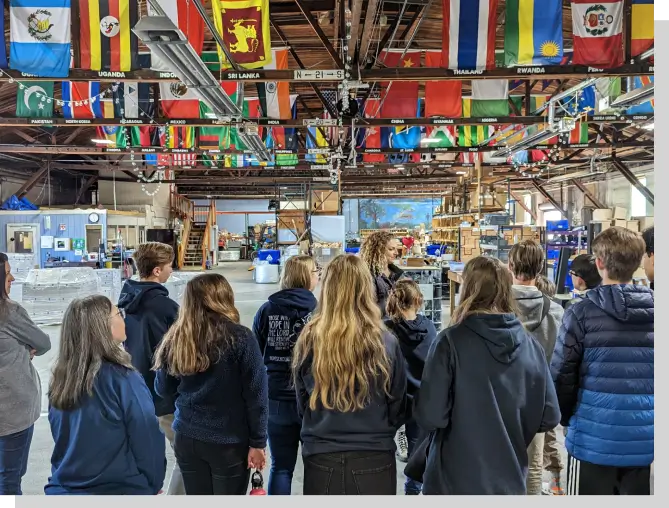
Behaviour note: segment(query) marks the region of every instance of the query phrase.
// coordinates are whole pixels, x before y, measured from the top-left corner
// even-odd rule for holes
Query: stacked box
[[[481,232],[480,228],[465,227],[460,229],[460,261],[466,262],[475,257],[481,255],[480,243]]]

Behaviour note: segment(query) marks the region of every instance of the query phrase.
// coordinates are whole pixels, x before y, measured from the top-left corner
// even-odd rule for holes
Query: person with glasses
[[[594,256],[589,254],[582,254],[573,259],[569,273],[571,277],[574,288],[574,298],[567,303],[566,308],[579,302],[585,298],[588,291],[597,287],[601,284],[602,279],[597,269]]]
[[[35,325],[24,308],[9,298],[13,278],[8,256],[0,252],[0,495],[21,495],[21,481],[27,470],[28,457],[33,434],[34,424],[40,416],[42,394],[40,376],[31,361],[35,355],[43,355],[51,349],[50,337]]]
[[[123,311],[117,308],[104,296],[94,295],[72,301],[64,315],[58,356],[49,386],[49,422],[55,446],[51,458],[51,475],[44,489],[46,495],[157,495],[162,488],[166,470],[165,439],[155,415],[152,397],[141,374],[132,367],[130,355],[119,346],[126,338]]]
[[[298,415],[295,393],[291,379],[290,367],[292,359],[292,352],[298,337],[318,305],[313,293],[320,280],[321,269],[311,257],[302,255],[289,258],[284,267],[281,282],[281,290],[269,297],[269,301],[260,308],[254,319],[253,332],[258,340],[268,373],[269,393],[269,419],[268,424],[269,444],[272,461],[268,489],[268,495],[289,495],[298,452],[302,422]]]

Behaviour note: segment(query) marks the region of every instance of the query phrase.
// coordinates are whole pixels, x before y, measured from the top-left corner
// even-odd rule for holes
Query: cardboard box
[[[627,218],[627,210],[626,208],[618,207],[614,207],[613,210],[613,219],[617,220],[619,219],[623,220],[622,219],[626,220]]]
[[[617,219],[612,221],[612,226],[627,228],[627,224],[629,223],[625,220]]]
[[[654,224],[654,217],[650,216],[646,217],[640,217],[638,218],[639,226],[640,231],[643,231],[653,226]]]
[[[609,221],[613,219],[613,210],[609,209],[593,209],[592,220],[594,222],[604,222]]]
[[[334,191],[312,191],[312,210],[318,212],[338,212],[339,206],[339,194]]]
[[[639,221],[637,220],[633,220],[631,221],[627,221],[627,223],[626,228],[632,231],[636,232],[640,232],[640,228]]]
[[[408,267],[421,267],[426,266],[426,263],[424,258],[419,258],[411,257],[413,258],[408,258],[405,260],[407,268]]]

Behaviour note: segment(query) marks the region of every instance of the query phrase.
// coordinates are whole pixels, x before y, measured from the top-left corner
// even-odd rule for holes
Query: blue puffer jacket
[[[559,402],[563,426],[568,426],[566,447],[570,455],[579,460],[603,466],[630,467],[650,466],[654,459],[654,292],[645,287],[632,285],[607,285],[590,290],[584,300],[570,307],[566,311],[553,356],[551,367]]]

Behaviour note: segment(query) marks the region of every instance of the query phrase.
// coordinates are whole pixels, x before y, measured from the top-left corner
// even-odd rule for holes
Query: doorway
[[[31,224],[8,224],[6,229],[7,253],[28,254],[33,254],[32,266],[41,266],[40,232],[40,228],[39,224],[29,223]]]
[[[92,252],[97,253],[100,245],[102,241],[102,225],[85,225],[86,233],[86,252]]]

